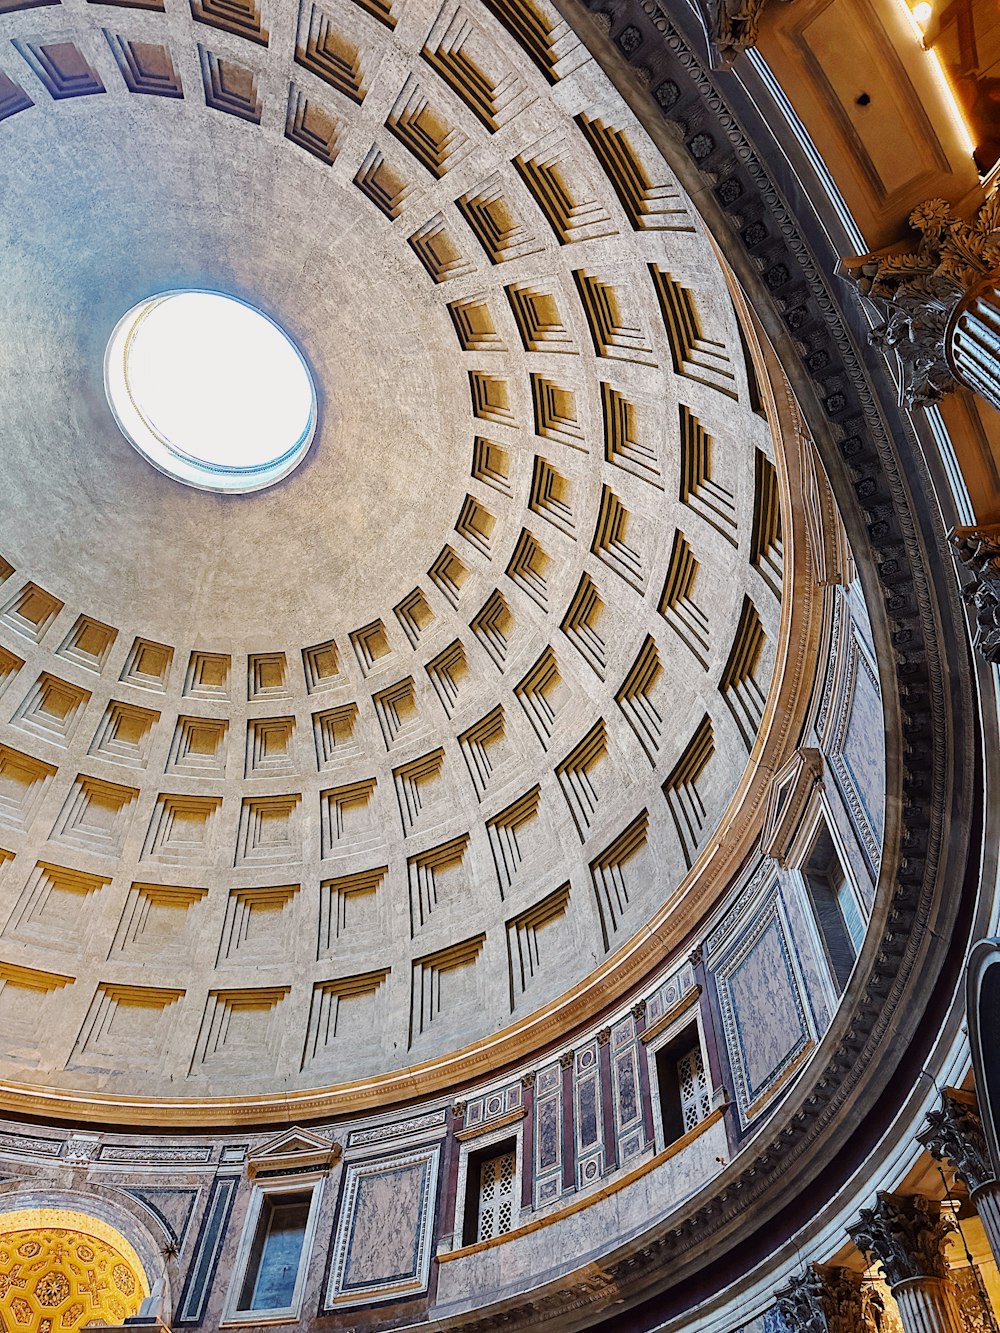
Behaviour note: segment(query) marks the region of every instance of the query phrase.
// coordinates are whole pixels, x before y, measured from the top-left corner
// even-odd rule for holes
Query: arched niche
[[[150,1294],[150,1284],[143,1264],[131,1243],[112,1225],[92,1215],[65,1208],[31,1207],[0,1213],[0,1313],[7,1327],[58,1328],[68,1333],[102,1322],[111,1327],[124,1324],[126,1319],[137,1314]]]

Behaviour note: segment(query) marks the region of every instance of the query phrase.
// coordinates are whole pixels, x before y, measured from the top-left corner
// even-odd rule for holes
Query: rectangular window
[[[516,1140],[512,1138],[501,1143],[494,1143],[478,1152],[470,1152],[467,1161],[466,1191],[463,1224],[463,1244],[467,1245],[496,1238],[511,1231],[515,1226],[518,1212],[517,1151]]]
[[[839,859],[828,829],[823,827],[814,841],[802,872],[812,905],[829,966],[839,991],[845,988],[863,940],[867,923],[859,898]]]
[[[708,1116],[711,1110],[711,1092],[703,1058],[697,1025],[691,1024],[656,1052],[655,1061],[661,1124],[663,1132],[663,1147],[669,1146]]]
[[[235,1304],[228,1317],[239,1320],[248,1315],[297,1314],[302,1298],[305,1274],[315,1223],[315,1213],[319,1193],[314,1176],[306,1188],[293,1189],[258,1186],[250,1206],[241,1251],[243,1268],[237,1275]]]
[[[289,1308],[292,1304],[300,1265],[312,1195],[290,1194],[264,1196],[239,1304],[240,1311],[257,1311]]]

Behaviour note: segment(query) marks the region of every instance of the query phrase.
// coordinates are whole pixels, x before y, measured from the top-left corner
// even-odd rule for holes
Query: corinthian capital
[[[840,271],[879,307],[883,319],[869,335],[873,344],[897,351],[903,371],[902,399],[909,407],[932,404],[958,386],[946,357],[946,340],[953,315],[971,290],[1000,269],[1000,195],[994,190],[971,220],[958,219],[944,200],[934,198],[918,206],[908,219],[917,236],[910,243],[842,262]]]
[[[928,1113],[925,1127],[917,1136],[918,1141],[937,1159],[950,1161],[961,1179],[972,1192],[995,1177],[993,1172],[979,1114],[974,1105],[961,1101],[945,1092],[942,1096],[941,1107]]]
[[[948,1272],[943,1243],[954,1225],[941,1213],[939,1202],[918,1196],[910,1197],[881,1193],[874,1208],[860,1210],[859,1220],[848,1232],[858,1249],[881,1264],[890,1288],[907,1279],[922,1277],[945,1277]]]
[[[791,1333],[829,1333],[829,1325],[823,1298],[824,1283],[821,1275],[814,1266],[809,1266],[785,1286],[775,1292],[777,1307]]]
[[[842,1267],[826,1265],[811,1265],[775,1294],[778,1308],[791,1333],[856,1333],[869,1327],[864,1291],[860,1275]]]
[[[975,645],[989,662],[1000,663],[1000,525],[991,525],[983,528],[956,527],[952,538],[958,559],[974,576],[973,582],[965,586],[962,591],[963,599],[973,607],[976,624]]]
[[[761,15],[769,0],[698,0],[713,46],[713,62],[717,68],[730,68],[738,57],[757,44]]]

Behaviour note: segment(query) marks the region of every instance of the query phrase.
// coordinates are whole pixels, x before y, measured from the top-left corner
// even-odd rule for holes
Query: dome
[[[172,1327],[591,1327],[793,1333],[770,1308],[796,1252],[825,1261],[871,1191],[925,1179],[899,1148],[926,1108],[919,1073],[974,1101],[958,989],[967,947],[994,919],[981,851],[995,720],[943,533],[990,514],[961,479],[985,474],[993,426],[967,388],[925,413],[900,405],[891,318],[868,346],[873,311],[840,276],[858,264],[869,296],[898,201],[931,180],[956,200],[977,174],[954,116],[904,186],[865,115],[877,63],[836,72],[857,142],[819,110],[798,7],[768,6],[766,58],[726,9],[624,0],[94,0],[0,3],[0,256],[0,1114],[0,1282],[10,1296],[23,1231],[61,1274],[62,1249],[97,1235],[134,1286],[118,1315]],[[899,105],[946,105],[900,0],[882,0]],[[848,1262],[877,1281],[859,1239]]]
[[[596,1008],[625,987],[654,930],[680,942],[720,888],[710,870],[764,799],[751,762],[775,670],[804,630],[781,615],[782,566],[794,567],[794,525],[780,514],[787,450],[750,315],[687,195],[602,73],[576,49],[575,102],[560,107],[537,70],[529,78],[511,34],[489,27],[489,57],[512,74],[496,112],[440,122],[441,162],[419,132],[467,94],[445,57],[455,33],[438,23],[402,70],[404,35],[345,4],[337,33],[359,53],[325,151],[292,121],[276,140],[213,96],[85,98],[10,120],[25,157],[56,131],[64,152],[12,186],[10,239],[32,209],[73,218],[73,259],[54,269],[46,246],[24,246],[11,267],[3,432],[9,438],[5,642],[37,653],[36,688],[11,717],[6,770],[24,805],[9,820],[27,834],[36,796],[59,811],[34,821],[17,860],[34,866],[5,931],[20,965],[72,976],[51,998],[53,1048],[29,1079],[131,1095],[270,1094],[380,1077],[484,1043],[490,1063],[531,1042],[552,1005]],[[154,295],[195,286],[238,296],[289,333],[314,370],[318,401],[313,444],[292,475],[251,495],[212,493],[237,406],[210,408],[245,351],[218,298]],[[315,34],[291,69],[303,125],[321,113],[326,48]],[[159,383],[145,361],[175,327],[187,347],[183,386]],[[163,475],[183,453],[179,431],[197,431],[209,490]],[[38,355],[37,311],[59,311]],[[417,99],[375,116],[391,89]],[[150,413],[157,439],[127,446]],[[183,333],[185,299],[206,304]],[[240,157],[243,178],[212,165]],[[112,393],[119,379],[137,426]]]

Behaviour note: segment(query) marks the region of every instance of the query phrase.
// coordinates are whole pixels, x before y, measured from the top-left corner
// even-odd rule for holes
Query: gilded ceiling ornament
[[[851,1238],[862,1253],[881,1263],[890,1288],[907,1279],[923,1277],[943,1278],[947,1276],[948,1268],[943,1248],[946,1237],[955,1226],[942,1212],[939,1202],[918,1196],[912,1197],[880,1193],[875,1208],[860,1210],[858,1223],[848,1229]]]
[[[842,263],[839,271],[879,308],[883,320],[870,331],[872,345],[897,351],[902,369],[901,403],[909,407],[932,405],[959,385],[946,360],[946,340],[953,314],[971,290],[1000,268],[1000,196],[993,190],[970,222],[956,217],[944,199],[927,200],[912,211],[908,222],[919,235],[904,246],[888,248]]]
[[[9,1214],[0,1221],[0,1328],[26,1326],[39,1333],[48,1328],[58,1328],[64,1333],[75,1333],[80,1328],[105,1324],[119,1325],[138,1312],[149,1288],[132,1247],[119,1236],[121,1248],[113,1242],[117,1233],[95,1221],[96,1234],[57,1224],[79,1218],[81,1225],[90,1221],[79,1215],[48,1209]]]

